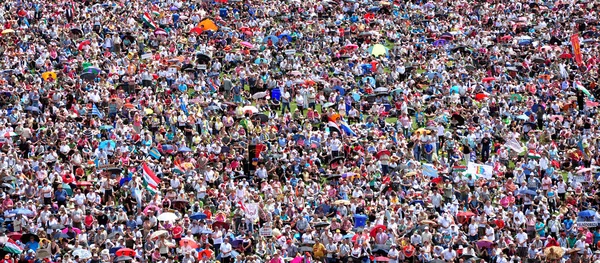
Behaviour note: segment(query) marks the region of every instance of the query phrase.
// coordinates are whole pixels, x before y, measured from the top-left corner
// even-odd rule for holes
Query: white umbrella
[[[150,239],[155,239],[163,235],[169,234],[168,233],[168,231],[164,230],[159,230],[155,232],[150,236]]]
[[[260,111],[254,106],[246,106],[242,108],[242,112],[245,113],[249,111],[253,114],[257,113]]]
[[[85,249],[78,249],[74,251],[73,250],[72,254],[75,258],[77,256],[81,259],[88,259],[92,257],[92,255],[90,251]]]
[[[255,93],[252,97],[255,99],[261,99],[267,96],[267,92],[259,92]]]
[[[165,212],[163,213],[156,218],[160,221],[174,221],[178,219],[178,216],[175,214],[171,212]]]

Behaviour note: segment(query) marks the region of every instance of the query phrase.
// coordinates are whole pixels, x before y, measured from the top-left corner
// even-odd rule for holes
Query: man
[[[315,259],[319,260],[320,261],[324,257],[326,253],[326,249],[324,245],[321,243],[319,239],[316,239],[315,243],[313,246],[313,252]]]
[[[456,256],[457,255],[455,250],[453,250],[452,246],[450,246],[442,252],[442,258],[447,262],[452,262],[455,260]]]
[[[224,243],[220,245],[221,259],[221,263],[230,263],[232,258],[231,259],[232,246],[231,246],[229,238],[225,238]]]

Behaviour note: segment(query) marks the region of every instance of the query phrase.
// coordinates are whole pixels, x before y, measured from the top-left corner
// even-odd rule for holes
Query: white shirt
[[[220,250],[222,254],[222,257],[227,257],[231,256],[232,247],[230,243],[223,243],[222,245],[221,243]]]
[[[451,251],[447,249],[442,252],[442,257],[445,258],[443,259],[448,261],[451,260],[456,257],[456,251],[454,250]]]

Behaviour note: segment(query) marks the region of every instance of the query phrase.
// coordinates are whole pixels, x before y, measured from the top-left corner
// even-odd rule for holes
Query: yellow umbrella
[[[415,133],[427,133],[427,134],[431,133],[431,131],[423,128],[420,128],[416,130]]]
[[[199,23],[198,26],[200,28],[206,31],[206,30],[217,31],[218,29],[218,27],[213,20],[209,19],[205,19]]]
[[[386,55],[388,51],[388,50],[384,45],[380,44],[375,44],[368,49],[369,53],[374,56],[379,56]]]
[[[42,77],[45,80],[51,79],[50,78],[55,80],[57,77],[56,73],[52,71],[49,71],[44,73],[43,72]]]
[[[334,201],[333,204],[336,205],[349,205],[350,203],[350,201],[346,200],[336,200],[338,201]]]
[[[145,114],[150,115],[148,114],[152,114],[155,112],[153,110],[149,108],[145,108],[144,110]]]
[[[16,32],[12,29],[6,29],[1,32],[3,34],[13,33]]]
[[[565,253],[565,251],[562,247],[556,246],[552,246],[544,249],[544,253],[547,259],[552,260],[556,260],[562,258]]]

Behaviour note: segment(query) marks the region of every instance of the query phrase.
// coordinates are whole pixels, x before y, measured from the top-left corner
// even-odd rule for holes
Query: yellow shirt
[[[313,253],[316,258],[322,258],[325,254],[326,250],[324,245],[322,243],[318,243],[313,246]]]

